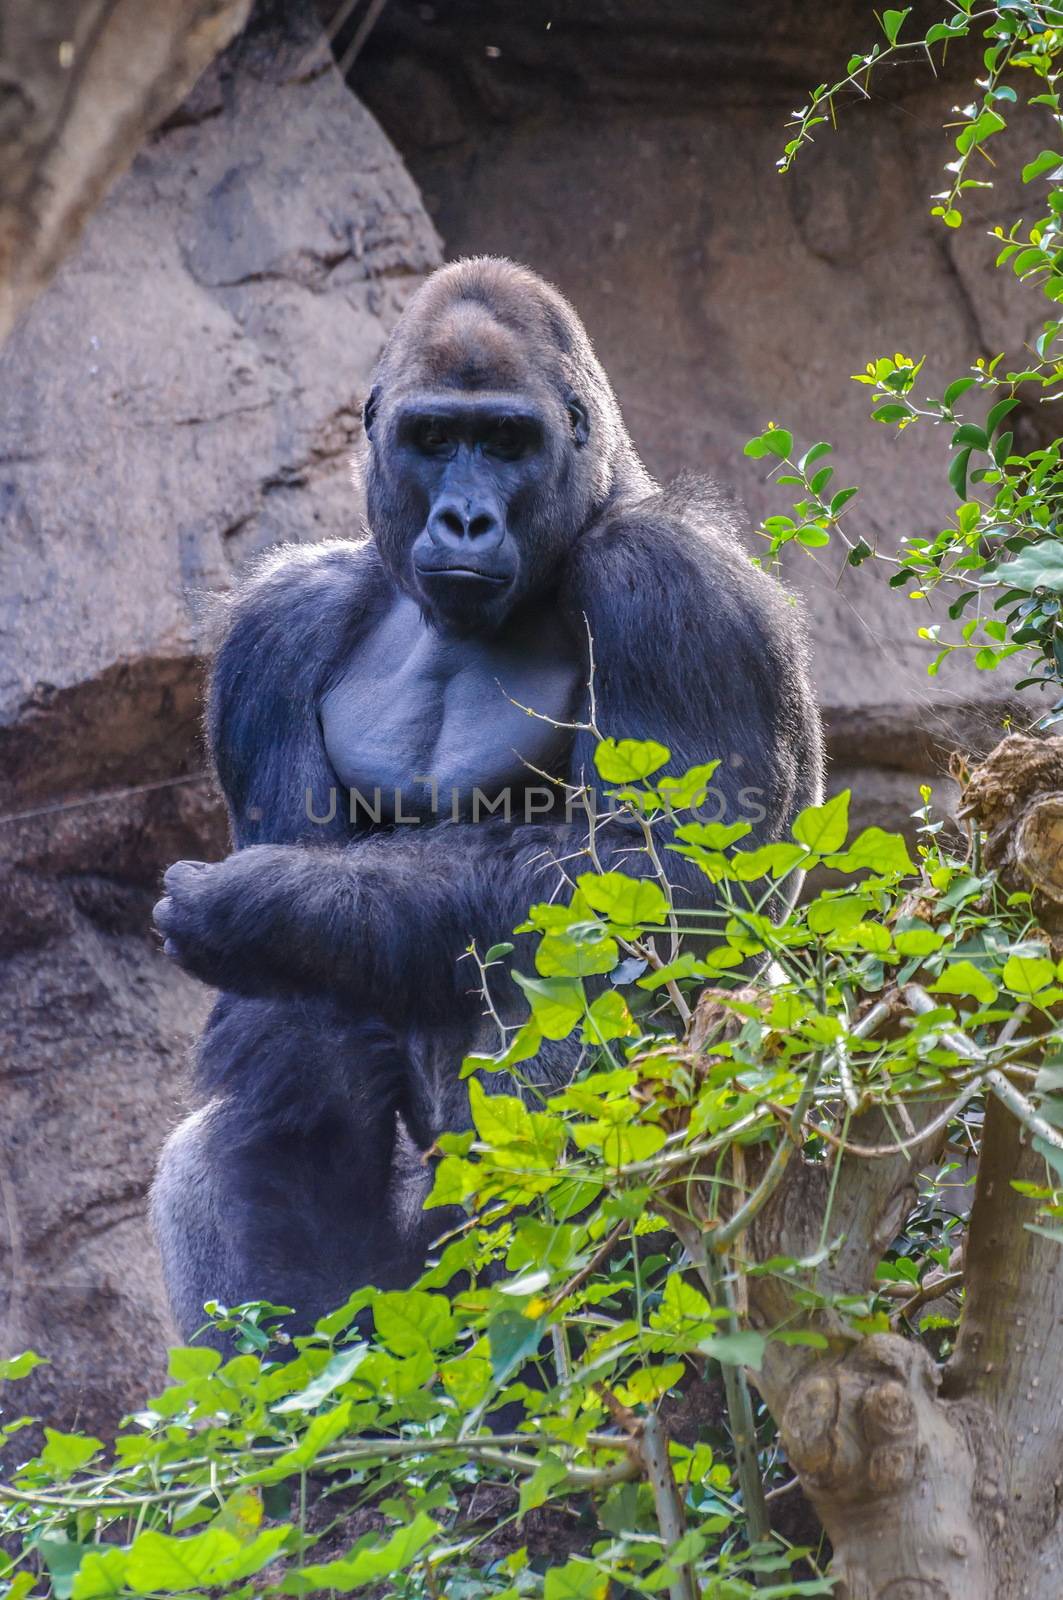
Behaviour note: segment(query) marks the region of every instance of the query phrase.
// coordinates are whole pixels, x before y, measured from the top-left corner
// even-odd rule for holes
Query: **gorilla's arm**
[[[264,841],[321,845],[347,838],[342,807],[327,821],[329,792],[339,783],[326,755],[318,719],[318,705],[330,678],[349,654],[354,642],[387,600],[388,585],[373,544],[337,541],[319,546],[288,546],[268,554],[229,602],[227,626],[213,666],[207,714],[208,742],[229,811],[233,840],[238,848]]]
[[[586,870],[585,827],[577,810],[572,824],[511,825],[499,821],[401,829],[334,848],[266,845],[240,852],[214,867],[182,863],[171,870],[157,918],[172,954],[205,980],[245,994],[287,987],[334,990],[396,1018],[453,1018],[455,1004],[478,1005],[476,969],[459,959],[473,937],[481,950],[509,936],[532,902],[552,898],[567,874]],[[672,751],[671,771],[721,757],[713,788],[723,795],[729,821],[764,810],[753,834],[759,840],[779,837],[799,808],[819,797],[821,758],[818,722],[803,679],[804,648],[792,607],[728,537],[715,532],[699,507],[662,497],[590,531],[580,542],[561,587],[574,626],[589,626],[594,643],[596,716],[600,731],[616,738],[656,738]],[[637,831],[617,819],[604,826],[597,842],[602,863],[637,875],[651,870]],[[711,906],[712,885],[690,862],[668,851],[664,857],[679,905]],[[593,734],[583,731],[576,738],[570,778],[594,783]]]

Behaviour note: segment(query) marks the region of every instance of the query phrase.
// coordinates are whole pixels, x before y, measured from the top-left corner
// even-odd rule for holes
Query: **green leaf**
[[[951,409],[957,399],[974,386],[977,380],[972,377],[964,377],[953,381],[947,386],[942,397],[942,403],[946,409]]]
[[[883,30],[891,46],[895,45],[901,27],[912,8],[908,7],[901,9],[884,9],[881,19]]]
[[[889,952],[891,945],[889,930],[878,922],[865,921],[856,925],[849,933],[848,937],[861,948],[875,955],[884,955]]]
[[[15,1576],[12,1582],[4,1587],[2,1593],[2,1600],[24,1600],[32,1593],[37,1581],[33,1573],[22,1571]]]
[[[898,954],[907,957],[922,957],[933,953],[942,947],[945,942],[944,936],[927,927],[899,931],[895,934],[894,943]]]
[[[962,129],[956,139],[956,148],[962,156],[967,154],[976,146],[1006,127],[1005,118],[994,110],[985,109],[975,119]]]
[[[996,582],[1003,587],[1031,593],[1042,587],[1054,593],[1063,593],[1063,540],[1046,540],[1023,551],[1012,561],[996,568],[992,575]]]
[[[63,1538],[45,1537],[37,1541],[36,1547],[47,1568],[56,1600],[69,1600],[73,1590],[75,1576],[85,1555],[100,1547]]]
[[[276,1483],[309,1469],[324,1450],[347,1431],[351,1414],[351,1402],[344,1401],[330,1410],[314,1416],[297,1444],[267,1466],[253,1473],[248,1473],[245,1482],[250,1483]]]
[[[535,964],[540,975],[546,978],[575,978],[608,973],[618,964],[619,952],[615,939],[604,936],[605,930],[600,924],[593,935],[579,936],[574,930],[543,935],[535,954]]]
[[[496,1147],[525,1142],[534,1138],[531,1114],[522,1100],[515,1096],[486,1093],[480,1083],[473,1079],[469,1086],[470,1111],[479,1138],[486,1144]]]
[[[113,1597],[128,1593],[126,1574],[128,1559],[126,1551],[115,1548],[92,1550],[86,1553],[74,1578],[71,1590],[71,1600],[109,1600]]]
[[[1056,969],[1053,961],[1044,957],[1012,955],[1005,964],[1003,971],[1003,982],[1012,993],[1027,997],[1032,997],[1055,981]]]
[[[808,523],[799,529],[796,536],[798,542],[805,548],[822,548],[830,545],[830,534],[828,529],[816,523]]]
[[[507,1309],[494,1316],[489,1324],[488,1333],[492,1372],[497,1382],[503,1382],[523,1362],[536,1353],[543,1336],[543,1319],[529,1319],[520,1310]]]
[[[287,1397],[272,1408],[277,1414],[285,1414],[315,1411],[331,1393],[349,1380],[365,1357],[368,1347],[364,1342],[341,1349],[331,1358],[323,1369],[306,1387]]]
[[[102,1441],[91,1436],[61,1433],[46,1427],[44,1431],[46,1444],[39,1458],[58,1477],[65,1478],[84,1467],[103,1447]]]
[[[997,987],[985,973],[968,960],[961,960],[949,964],[934,983],[929,986],[930,992],[974,998],[984,1004],[990,1004],[996,997]]]
[[[585,999],[582,987],[578,980],[567,978],[532,978],[514,971],[513,979],[526,995],[535,1019],[545,1038],[556,1040],[568,1037],[583,1018],[585,1010]]]
[[[156,1530],[148,1530],[139,1535],[127,1553],[125,1580],[127,1586],[138,1594],[172,1596],[197,1588],[207,1588],[236,1582],[257,1572],[274,1559],[289,1537],[290,1527],[282,1526],[266,1530],[247,1543],[222,1528],[211,1527],[188,1537],[173,1537]]]
[[[170,1349],[168,1356],[168,1371],[171,1378],[180,1383],[208,1377],[221,1365],[221,1354],[214,1349],[201,1347],[179,1347]]]
[[[716,1321],[722,1313],[714,1310],[700,1290],[686,1281],[678,1271],[672,1271],[667,1278],[663,1294],[657,1307],[649,1313],[649,1326],[655,1333],[667,1336],[670,1341],[678,1341],[692,1344],[714,1332]]]
[[[986,435],[992,437],[999,425],[1020,403],[1019,398],[1011,397],[999,401],[991,408],[986,417],[985,428]]]
[[[960,16],[946,23],[937,23],[931,26],[926,35],[925,43],[929,46],[939,41],[966,35],[969,30],[968,24]]]
[[[960,425],[953,433],[951,441],[952,446],[970,446],[984,451],[988,446],[988,431],[972,423],[965,423]]]
[[[908,417],[912,414],[909,406],[896,402],[889,402],[878,407],[871,413],[873,420],[886,424],[896,422]]]
[[[731,860],[731,875],[740,882],[751,882],[768,875],[781,878],[807,859],[807,853],[801,845],[780,841],[749,852],[736,852]]]
[[[543,1037],[541,1029],[533,1016],[520,1026],[505,1050],[496,1056],[470,1055],[463,1059],[459,1074],[462,1080],[477,1072],[492,1073],[509,1069],[535,1056],[541,1047]]]
[[[518,1504],[518,1515],[521,1519],[530,1511],[545,1503],[556,1488],[568,1478],[568,1469],[565,1463],[552,1454],[539,1455],[540,1464],[534,1473],[521,1483]]]
[[[844,844],[848,829],[848,816],[850,792],[846,789],[820,806],[806,808],[800,813],[793,824],[792,831],[794,839],[816,853],[824,854],[838,850]]]
[[[725,850],[732,844],[752,833],[751,824],[743,822],[727,824],[720,822],[705,823],[699,822],[679,825],[676,829],[676,836],[687,843],[697,845],[709,850]]]
[[[597,997],[590,1006],[587,1020],[584,1025],[583,1040],[589,1043],[604,1043],[620,1037],[630,1037],[638,1034],[638,1029],[623,997],[617,989],[609,989]]]
[[[658,884],[650,879],[630,877],[620,872],[612,871],[601,874],[584,874],[576,881],[590,907],[613,922],[626,927],[644,924],[661,924],[667,920],[669,906],[667,898]]]
[[[966,496],[967,473],[971,452],[970,447],[960,451],[953,459],[948,470],[949,481],[958,498],[964,500]]]
[[[26,1376],[38,1366],[46,1363],[46,1358],[42,1358],[33,1351],[27,1350],[13,1357],[0,1360],[0,1380],[17,1380]]]
[[[826,865],[837,870],[848,872],[867,870],[880,875],[907,874],[915,870],[903,836],[885,831],[875,825],[862,831],[844,853],[832,855],[827,859]]]
[[[802,455],[797,463],[799,472],[806,473],[809,467],[825,455],[831,453],[833,447],[825,441],[820,441],[815,443]]]
[[[297,1595],[319,1595],[327,1593],[347,1593],[396,1575],[408,1568],[441,1531],[438,1524],[419,1510],[406,1526],[398,1528],[386,1541],[380,1542],[379,1535],[374,1533],[363,1536],[345,1557],[324,1563],[311,1563],[284,1577],[280,1585],[281,1593]]]
[[[822,897],[808,906],[807,917],[809,929],[818,934],[826,934],[851,929],[863,919],[869,902],[862,896],[842,896],[832,898]]]
[[[631,1121],[598,1120],[585,1123],[574,1123],[571,1128],[572,1140],[580,1150],[598,1150],[604,1162],[611,1167],[620,1167],[632,1162],[648,1160],[660,1151],[667,1139],[666,1131],[658,1125]]]
[[[829,1348],[829,1342],[825,1335],[815,1330],[807,1329],[784,1331],[771,1335],[775,1341],[789,1347],[806,1347],[820,1350]]]
[[[965,535],[971,533],[978,524],[982,508],[978,501],[970,501],[962,504],[958,507],[955,514],[957,525]],[[972,597],[977,591],[970,591]]]
[[[603,1574],[598,1566],[581,1557],[571,1557],[563,1567],[551,1568],[546,1574],[542,1600],[607,1600],[610,1590],[610,1579]]]
[[[658,791],[665,804],[675,811],[685,810],[702,804],[707,794],[711,780],[720,766],[719,759],[693,767],[679,777],[665,776],[658,781]]]
[[[762,1364],[767,1341],[765,1336],[750,1330],[726,1334],[715,1334],[699,1343],[698,1347],[702,1352],[727,1365],[744,1366],[759,1371]]]
[[[1022,180],[1024,184],[1028,183],[1054,168],[1063,167],[1063,156],[1051,150],[1046,149],[1041,151],[1035,159],[1023,166],[1022,171]]]
[[[646,778],[666,764],[670,757],[668,749],[654,741],[641,741],[630,739],[615,740],[608,737],[597,745],[595,752],[595,764],[600,775],[606,782],[615,783],[635,782]]]
[[[785,429],[779,428],[774,428],[766,431],[761,437],[767,452],[781,459],[785,459],[791,455],[793,448],[793,438],[791,433]]]

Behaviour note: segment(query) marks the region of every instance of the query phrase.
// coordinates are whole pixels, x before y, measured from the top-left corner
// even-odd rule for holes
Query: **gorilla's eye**
[[[416,439],[417,447],[423,452],[430,455],[444,455],[453,449],[453,441],[444,423],[438,419],[431,419],[424,422],[417,430]]]
[[[491,455],[504,460],[516,460],[526,453],[530,442],[527,430],[512,418],[502,418],[491,427],[484,442],[484,449]]]

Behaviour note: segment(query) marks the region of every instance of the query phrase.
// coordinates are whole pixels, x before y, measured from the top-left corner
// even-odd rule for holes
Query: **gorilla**
[[[175,1317],[185,1338],[202,1326],[204,1302],[264,1299],[295,1309],[289,1328],[302,1331],[361,1286],[405,1287],[418,1275],[434,1232],[421,1208],[430,1175],[423,1155],[441,1131],[469,1125],[462,1056],[498,1046],[468,950],[508,939],[531,905],[561,892],[587,844],[587,812],[565,803],[580,784],[599,796],[591,721],[607,735],[666,744],[675,773],[718,757],[715,814],[754,822],[752,843],[774,841],[821,792],[822,743],[798,617],[782,588],[751,564],[709,489],[693,478],[662,490],[649,476],[629,439],[613,392],[574,308],[529,269],[484,257],[442,267],[419,289],[386,343],[365,405],[367,537],[272,551],[231,599],[210,685],[207,725],[211,756],[229,808],[234,852],[220,863],[180,862],[169,869],[155,917],[168,954],[220,993],[195,1058],[199,1107],[168,1139],[153,1190],[153,1219]],[[640,836],[618,815],[596,832],[603,866],[647,871]],[[670,853],[669,877],[684,906],[711,908],[712,884],[688,860]],[[574,1069],[576,1045],[549,1043],[523,1071],[551,1083]],[[524,1005],[514,985],[500,1002],[517,1021]]]

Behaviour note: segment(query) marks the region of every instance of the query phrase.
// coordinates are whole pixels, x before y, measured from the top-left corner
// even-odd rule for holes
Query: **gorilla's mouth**
[[[507,586],[511,581],[511,576],[491,573],[476,568],[461,566],[429,567],[418,566],[414,569],[420,579],[431,583],[441,580],[456,579],[462,582],[472,581],[492,586]]]

